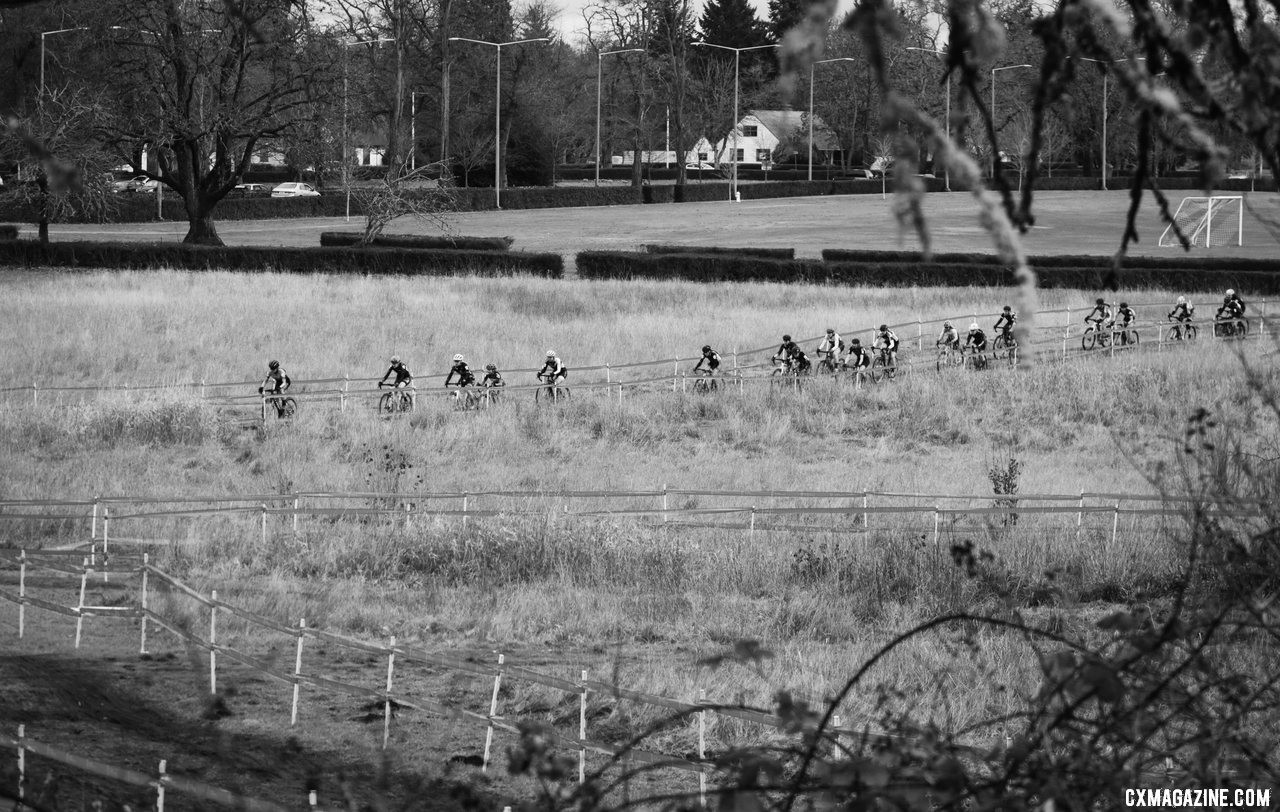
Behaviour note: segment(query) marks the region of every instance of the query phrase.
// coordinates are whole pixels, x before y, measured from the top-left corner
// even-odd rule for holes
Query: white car
[[[717,170],[716,166],[710,163],[702,162],[696,163],[687,163],[685,167],[688,170]]]
[[[112,184],[112,191],[118,193],[124,192],[143,193],[150,193],[154,194],[159,185],[158,181],[149,178],[145,176],[138,176],[126,181],[117,181]]]
[[[309,184],[298,182],[286,182],[278,185],[271,191],[271,197],[275,198],[292,197],[307,197],[320,196],[320,193]]]

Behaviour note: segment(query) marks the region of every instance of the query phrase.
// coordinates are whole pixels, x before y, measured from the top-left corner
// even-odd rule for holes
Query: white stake
[[[85,603],[85,594],[88,576],[90,569],[89,560],[85,559],[82,564],[82,571],[81,584],[79,592],[79,601],[77,609],[77,613],[75,643],[74,647],[78,649],[80,645],[83,625],[83,610]]]
[[[587,696],[588,690],[585,684],[588,677],[588,670],[584,669],[581,672],[581,679],[583,683],[580,699],[579,738],[580,742],[586,740],[587,732]],[[579,784],[585,783],[586,748],[580,745],[579,752]]]
[[[164,812],[165,788],[167,778],[166,774],[167,764],[167,760],[161,760],[159,764],[158,779],[156,785],[157,793],[156,812]]]
[[[296,542],[299,529],[299,519],[300,497],[295,495],[293,502],[293,515],[292,520],[293,528],[293,532]]]
[[[505,658],[503,654],[498,654],[498,670],[495,676],[489,711],[489,723],[487,728],[482,765],[482,771],[487,771],[489,761],[494,729],[491,718],[496,715],[498,698],[502,675],[502,668]]]
[[[662,490],[662,520],[664,524],[668,522],[668,517],[667,513],[668,507],[668,499],[667,486],[664,482]]]
[[[386,688],[387,697],[384,706],[384,731],[382,749],[386,749],[389,742],[389,735],[392,710],[392,705],[391,694],[393,682],[393,677],[395,657],[395,636],[390,637],[390,646],[391,650],[388,655],[388,662]]]
[[[210,645],[209,658],[209,665],[210,691],[211,695],[216,695],[216,626],[217,606],[210,606],[210,613],[209,642]],[[217,593],[214,589],[211,593],[211,597],[213,601],[217,601]]]
[[[301,675],[303,643],[306,626],[304,617],[299,623],[299,634],[297,638],[293,690],[290,726],[297,725],[300,690],[300,683],[298,679]]]
[[[142,571],[141,593],[140,604],[141,608],[140,633],[140,654],[146,654],[147,650],[146,646],[147,628],[149,560],[149,553],[144,553],[144,565]]]
[[[93,501],[92,509],[91,532],[91,542],[95,540],[97,535],[97,529],[100,506],[97,497]]]
[[[464,493],[462,499],[462,511],[463,515],[462,520],[462,525],[465,529],[467,525],[468,496],[468,494]]]
[[[698,751],[700,766],[704,768],[699,772],[699,788],[700,806],[706,808],[706,773],[705,769],[706,749],[706,712],[705,708],[699,711]],[[699,692],[699,704],[706,704],[706,691],[702,688]]]
[[[863,505],[864,509],[863,516],[863,526],[864,530],[868,528],[869,524],[868,516],[869,500],[869,494],[864,492],[863,499]]]
[[[750,510],[749,523],[749,542],[753,541],[754,537],[756,508],[753,505]]]
[[[24,636],[25,620],[25,586],[26,556],[25,549],[20,551],[20,573],[19,594],[18,617],[18,636],[20,639]]]
[[[25,725],[18,725],[18,732],[17,762],[18,772],[17,795],[20,802],[25,796],[25,749],[23,745],[25,737]]]
[[[267,542],[267,506],[264,502],[261,506],[261,543],[264,550]]]

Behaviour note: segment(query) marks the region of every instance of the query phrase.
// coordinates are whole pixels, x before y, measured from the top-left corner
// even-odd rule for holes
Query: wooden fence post
[[[390,651],[388,655],[386,690],[386,697],[384,707],[384,727],[382,749],[386,750],[389,742],[389,735],[392,712],[392,702],[391,697],[395,657],[395,636],[390,637]]]
[[[300,693],[300,678],[301,674],[303,645],[306,627],[304,617],[299,622],[299,631],[296,644],[295,663],[291,710],[291,718],[290,725],[295,726],[297,721]]]
[[[863,514],[863,526],[864,530],[868,529],[869,523],[868,515],[869,503],[869,493],[864,491],[863,498],[863,505],[864,509]]]
[[[266,503],[261,503],[261,544],[264,549],[267,542],[267,507]]]
[[[299,529],[299,519],[300,499],[299,495],[295,495],[293,502],[292,530],[296,542]]]
[[[1113,520],[1113,527],[1110,542],[1110,548],[1105,552],[1109,553],[1114,549],[1117,537],[1120,506],[1119,500],[1117,502],[1114,509]]]
[[[482,764],[482,771],[487,772],[494,730],[493,723],[493,718],[496,714],[498,697],[502,678],[502,668],[505,658],[504,654],[498,654],[498,669],[495,675],[488,716],[488,722]]]
[[[700,807],[706,808],[706,772],[705,768],[706,752],[706,711],[705,707],[699,710],[698,719],[698,753],[700,770],[699,775],[699,791]],[[706,705],[706,689],[699,689],[699,705]]]
[[[91,542],[95,540],[97,536],[97,529],[100,507],[98,498],[94,498],[92,506],[91,535]]]
[[[19,558],[20,566],[19,591],[18,618],[18,637],[23,639],[25,624],[25,606],[26,608],[25,596],[26,551],[21,549]]]
[[[587,696],[588,690],[585,684],[588,678],[588,670],[582,669],[581,674],[582,688],[580,696],[579,731],[579,742],[585,742],[587,734]],[[584,746],[579,747],[579,763],[578,778],[579,784],[585,783],[586,750]]]
[[[468,493],[464,492],[462,498],[462,527],[466,529],[468,522],[467,512],[468,510]]]
[[[18,725],[17,766],[18,770],[17,787],[17,799],[21,802],[25,796],[25,748],[23,745],[25,738],[25,725]]]
[[[149,553],[144,553],[144,558],[142,572],[141,592],[140,599],[141,616],[140,623],[140,654],[147,654],[146,644],[147,630],[148,592],[149,568]]]
[[[209,672],[210,694],[216,696],[216,628],[217,606],[210,606],[209,641]],[[215,603],[217,600],[217,594],[216,590],[211,590],[211,598]]]
[[[668,517],[667,513],[668,509],[668,493],[667,484],[664,482],[662,489],[662,521],[665,525],[668,521]]]
[[[33,396],[33,407],[38,408],[38,382],[33,382],[32,386]]]
[[[82,573],[77,612],[75,642],[74,648],[78,649],[80,645],[82,633],[84,615],[83,611],[85,603],[85,594],[90,567],[89,560],[85,558],[82,564]]]
[[[156,807],[156,812],[164,812],[165,793],[165,789],[167,777],[167,761],[162,759],[159,763],[158,778],[156,785],[157,796]]]
[[[750,510],[749,523],[749,542],[753,541],[754,537],[756,508],[753,505]]]

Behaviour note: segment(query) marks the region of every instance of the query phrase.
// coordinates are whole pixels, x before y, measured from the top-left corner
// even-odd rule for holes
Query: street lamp
[[[644,53],[644,48],[629,48],[597,53],[597,81],[596,118],[595,159],[595,186],[599,187],[601,152],[601,98],[602,76],[602,60],[604,56],[627,53]]]
[[[1032,68],[1033,66],[1029,64],[1021,64],[998,67],[993,67],[991,73],[991,109],[992,129],[994,133],[996,114],[996,72],[1005,70],[1023,68]],[[992,143],[993,157],[993,175],[995,171],[995,167],[999,166],[1000,160],[997,150],[997,146],[993,136]]]
[[[496,53],[495,96],[495,208],[500,209],[500,188],[501,184],[500,155],[500,113],[501,91],[501,49],[506,46],[536,42],[551,42],[550,38],[546,37],[526,39],[498,43],[462,37],[448,37],[449,41],[463,41],[495,47]]]
[[[853,62],[858,60],[848,57],[840,57],[821,60],[811,63],[810,70],[809,113],[808,152],[808,175],[807,179],[810,183],[813,179],[814,129],[814,69],[817,64],[836,62]]]
[[[735,71],[734,82],[733,146],[732,151],[732,163],[730,197],[730,202],[735,201],[737,196],[738,150],[739,115],[739,68],[741,52],[761,49],[780,48],[779,44],[774,44],[737,48],[706,42],[691,42],[693,46],[711,47],[734,52],[734,67]]]
[[[417,151],[416,132],[416,95],[427,95],[426,91],[411,91],[411,145],[410,164],[411,172],[416,171],[416,155]]]
[[[352,40],[341,43],[343,49],[343,116],[342,133],[343,141],[342,150],[343,180],[346,198],[345,215],[346,221],[350,222],[351,196],[349,177],[348,140],[348,61],[345,49],[354,45],[367,44],[376,44],[395,41],[393,37],[380,37],[375,39],[365,40]]]
[[[946,72],[946,84],[945,91],[946,95],[945,106],[946,135],[949,142],[951,138],[951,126],[950,115],[951,93],[950,70]],[[947,56],[947,52],[935,49],[924,48],[908,46],[906,50],[932,53],[943,56]],[[949,182],[949,164],[944,164],[945,191],[950,192],[951,190]]]
[[[1108,141],[1107,137],[1108,117],[1108,71],[1103,69],[1103,90],[1101,162],[1101,190],[1107,190],[1107,151]],[[1074,57],[1081,60],[1101,64],[1108,65],[1121,60],[1102,60],[1085,57]],[[1144,57],[1135,57],[1134,61],[1146,61]]]
[[[45,83],[45,40],[47,36],[76,31],[81,31],[90,30],[86,27],[73,27],[43,32],[41,32],[40,51],[39,98],[43,99]]]

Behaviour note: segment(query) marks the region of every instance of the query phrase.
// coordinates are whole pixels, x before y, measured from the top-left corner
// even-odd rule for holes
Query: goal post
[[[1170,223],[1163,232],[1157,244],[1161,247],[1180,247],[1179,232],[1193,245],[1206,247],[1234,245],[1239,246],[1243,244],[1243,195],[1221,195],[1217,196],[1190,196],[1183,198]]]

